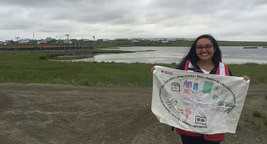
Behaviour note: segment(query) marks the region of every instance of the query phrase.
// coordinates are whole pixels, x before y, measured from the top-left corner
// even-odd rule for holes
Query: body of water
[[[106,62],[129,63],[164,63],[168,64],[173,63],[179,63],[180,61],[185,55],[189,50],[189,48],[185,47],[120,47],[119,50],[132,51],[138,51],[134,53],[129,53],[109,54],[105,54],[95,55],[93,59],[93,61],[100,62]],[[245,49],[242,47],[220,47],[222,51],[223,57],[223,61],[226,63],[236,64],[249,63],[267,63],[267,48]],[[76,61],[92,61],[92,58],[86,58],[84,59],[74,60]]]

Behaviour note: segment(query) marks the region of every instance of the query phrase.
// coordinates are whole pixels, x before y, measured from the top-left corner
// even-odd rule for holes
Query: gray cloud
[[[39,33],[40,38],[45,36],[69,33],[74,37],[79,35],[85,37],[89,37],[96,34],[99,38],[113,38],[124,37],[128,38],[135,37],[194,37],[199,34],[206,33],[210,33],[222,39],[233,40],[266,40],[267,36],[265,34],[267,30],[264,27],[267,21],[265,19],[267,15],[267,1],[263,0],[239,0],[235,1],[227,0],[216,1],[206,0],[202,0],[198,1],[192,0],[183,1],[179,0],[136,0],[134,1],[126,0],[48,0],[44,1],[38,0],[0,0],[0,39],[9,39],[14,37],[18,33],[30,33],[34,32]]]

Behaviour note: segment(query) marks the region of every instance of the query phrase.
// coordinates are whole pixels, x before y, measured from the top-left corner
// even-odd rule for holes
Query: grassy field
[[[152,75],[150,70],[153,65],[145,64],[129,64],[107,63],[97,63],[79,62],[79,63],[52,61],[48,60],[45,54],[33,54],[23,52],[25,53],[0,53],[0,82],[7,82],[30,83],[42,83],[65,84],[79,85],[96,86],[103,86],[107,87],[114,86],[123,86],[146,87],[151,87],[152,83]],[[244,64],[242,65],[230,65],[233,74],[239,76],[246,75],[250,77],[253,83],[259,84],[262,83],[267,83],[267,76],[266,72],[267,68],[267,65],[249,64]],[[174,65],[170,65],[168,66],[174,67]]]
[[[6,53],[4,54],[0,54],[0,82],[8,82],[31,83],[45,83],[68,84],[78,85],[99,86],[140,86],[145,87],[151,85],[151,75],[149,70],[151,66],[143,64],[119,64],[111,63],[113,64],[103,63],[93,63],[81,62],[77,63],[67,62],[51,61],[47,60],[44,54],[17,53],[17,54]]]

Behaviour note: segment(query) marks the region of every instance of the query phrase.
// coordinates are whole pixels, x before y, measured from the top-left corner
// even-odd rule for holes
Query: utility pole
[[[34,31],[32,37],[33,35],[32,39],[31,43],[32,41],[32,48],[35,48],[35,36]]]
[[[67,47],[69,47],[70,41],[70,34],[65,34],[66,37]]]
[[[68,34],[66,34],[66,39],[69,44],[69,39],[70,35]]]

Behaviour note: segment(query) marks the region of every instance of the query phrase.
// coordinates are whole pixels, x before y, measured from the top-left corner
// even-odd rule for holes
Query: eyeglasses
[[[211,44],[207,44],[205,45],[198,45],[197,44],[196,49],[205,49],[203,48],[208,49],[209,49],[213,47],[213,45]]]

